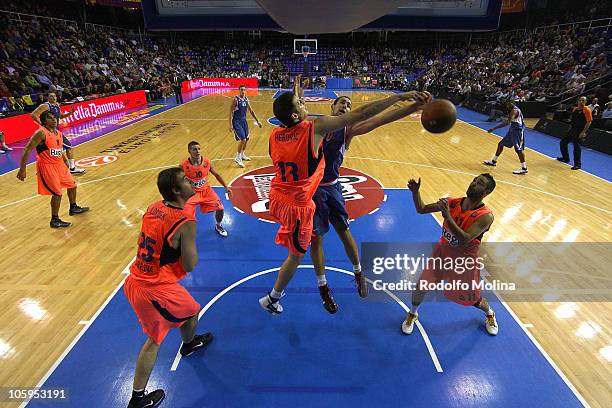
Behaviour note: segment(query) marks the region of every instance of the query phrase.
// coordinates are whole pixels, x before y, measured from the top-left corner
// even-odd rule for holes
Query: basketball
[[[457,112],[453,103],[445,99],[437,99],[426,105],[423,110],[421,116],[421,121],[424,128],[431,133],[443,133],[451,129],[455,124],[457,117]]]

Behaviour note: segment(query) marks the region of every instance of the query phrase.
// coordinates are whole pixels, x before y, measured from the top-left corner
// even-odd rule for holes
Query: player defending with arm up
[[[277,173],[271,182],[270,197],[270,214],[279,221],[280,225],[275,242],[286,247],[289,253],[281,267],[273,288],[267,295],[260,299],[260,305],[272,314],[282,314],[282,307],[279,302],[285,288],[292,278],[310,243],[313,230],[313,219],[315,208],[312,198],[322,178],[325,165],[321,149],[321,144],[326,134],[355,124],[375,116],[387,108],[400,101],[411,99],[415,96],[409,93],[397,94],[381,100],[370,103],[358,111],[339,116],[321,116],[312,121],[305,120],[308,114],[303,102],[293,91],[282,94],[274,101],[273,110],[276,117],[283,125],[272,130],[269,141],[269,152]]]

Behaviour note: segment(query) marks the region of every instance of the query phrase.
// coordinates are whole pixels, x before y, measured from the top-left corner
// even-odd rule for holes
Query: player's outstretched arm
[[[415,179],[410,179],[407,186],[412,193],[413,200],[415,207],[416,211],[420,214],[424,214],[428,213],[439,212],[440,210],[438,203],[424,204],[420,194],[421,179],[419,177],[418,181],[413,180]]]
[[[179,229],[176,234],[179,235],[181,255],[181,260],[184,270],[190,273],[194,269],[198,261],[198,256],[195,243],[196,231],[196,225],[195,221],[187,221]]]
[[[301,74],[297,74],[294,78],[293,91],[293,93],[299,97],[299,98],[303,97],[303,93],[304,93],[303,89],[301,87]]]
[[[517,117],[518,115],[518,111],[514,109],[509,116],[507,120],[506,120],[500,124],[488,130],[487,132],[492,133],[493,131],[506,126],[510,125],[511,121]]]
[[[20,166],[19,170],[17,174],[17,178],[22,181],[26,179],[26,170],[27,162],[30,152],[38,145],[44,140],[44,134],[42,130],[37,130],[32,136],[25,147],[22,154],[20,161]]]
[[[392,95],[388,97],[365,105],[349,113],[338,116],[321,116],[314,120],[315,146],[318,149],[323,138],[327,133],[350,126],[373,117],[394,104],[400,101],[405,101],[414,98],[414,93],[404,93]]]
[[[431,101],[432,97],[428,92],[418,92],[412,91],[414,94],[414,101],[409,101],[397,103],[375,116],[362,122],[360,122],[352,126],[348,130],[348,137],[350,138],[367,133],[377,128],[398,120],[403,118],[406,116],[423,108],[423,105]],[[361,107],[356,109],[361,109]]]

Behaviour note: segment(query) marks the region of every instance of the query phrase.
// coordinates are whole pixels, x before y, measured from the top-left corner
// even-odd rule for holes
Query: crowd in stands
[[[173,91],[172,77],[177,73],[182,80],[199,77],[257,77],[261,86],[289,88],[293,72],[288,69],[289,61],[297,61],[288,39],[286,49],[271,40],[246,41],[216,40],[202,41],[196,36],[141,35],[137,32],[120,29],[93,30],[81,23],[61,23],[35,18],[24,26],[14,23],[14,15],[0,12],[0,96],[6,99],[8,110],[17,111],[32,108],[50,91],[56,92],[60,100],[65,102],[80,97],[89,98],[141,89],[147,89],[152,100],[169,96]],[[610,74],[609,56],[611,33],[604,31],[581,31],[570,27],[560,31],[555,29],[534,34],[522,32],[506,35],[495,33],[469,43],[444,43],[441,47],[371,46],[329,49],[322,63],[311,64],[310,71],[317,77],[336,76],[345,77],[370,75],[376,79],[375,84],[380,88],[446,87],[464,96],[475,94],[487,100],[547,101],[560,95],[576,95],[584,93],[590,81]],[[606,107],[609,92],[605,88],[598,94],[600,106]]]
[[[488,100],[545,101],[560,95],[570,96],[582,94],[589,82],[610,75],[610,64],[605,50],[610,48],[610,35],[604,31],[579,32],[572,29],[564,31],[553,30],[542,32],[537,36],[520,33],[498,41],[484,41],[462,49],[448,50],[452,57],[445,60],[439,57],[429,62],[429,67],[422,80],[431,86],[449,87],[461,95],[476,94]]]

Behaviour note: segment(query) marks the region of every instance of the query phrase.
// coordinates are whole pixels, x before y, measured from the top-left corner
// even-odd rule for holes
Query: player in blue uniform
[[[48,93],[48,102],[40,104],[32,113],[31,116],[35,122],[42,126],[40,119],[40,115],[47,110],[51,112],[55,117],[59,126],[60,119],[70,116],[74,112],[74,108],[71,108],[70,112],[61,114],[60,110],[60,106],[57,100],[57,95],[53,92]],[[70,141],[63,134],[63,148],[66,154],[69,169],[72,174],[81,174],[86,172],[82,169],[75,166],[75,162],[73,148]]]
[[[426,92],[414,92],[414,102],[397,104],[376,116],[347,128],[330,133],[325,138],[322,143],[325,162],[325,170],[324,175],[313,197],[316,207],[314,218],[314,234],[311,245],[311,255],[324,308],[332,314],[337,312],[338,306],[331,295],[325,274],[325,259],[323,249],[323,237],[329,230],[329,224],[332,224],[343,244],[346,253],[353,266],[358,293],[363,299],[367,296],[368,290],[365,278],[361,272],[361,267],[356,243],[350,231],[348,223],[348,215],[342,193],[342,187],[338,180],[340,176],[339,171],[346,151],[353,137],[361,135],[386,124],[400,119],[418,110],[422,109],[424,104],[431,100],[431,95]],[[333,102],[331,109],[334,116],[345,114],[351,111],[352,105],[351,99],[346,96],[340,96]],[[299,76],[294,84],[294,92],[299,95]]]
[[[242,84],[239,88],[239,95],[234,98],[230,109],[229,124],[230,131],[234,134],[235,138],[238,143],[237,152],[235,159],[236,164],[240,167],[245,167],[243,161],[248,161],[252,159],[245,155],[246,146],[249,139],[249,131],[246,116],[248,110],[255,120],[257,124],[261,129],[262,125],[251,107],[248,99],[246,96],[246,87]]]
[[[499,143],[495,154],[491,160],[484,161],[483,164],[490,166],[496,166],[498,157],[500,156],[505,146],[506,147],[514,147],[521,164],[521,168],[513,171],[514,174],[524,174],[528,173],[524,151],[525,146],[524,133],[525,124],[522,112],[512,101],[508,101],[503,105],[508,112],[508,119],[500,124],[488,130],[489,134],[490,133],[497,129],[510,125],[510,127],[506,135]]]

